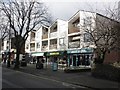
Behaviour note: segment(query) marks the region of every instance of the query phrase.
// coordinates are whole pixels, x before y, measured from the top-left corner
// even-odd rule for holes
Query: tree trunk
[[[15,64],[14,69],[18,69],[19,67],[20,62],[19,61],[20,51],[18,47],[17,49],[16,52],[17,50],[16,55],[16,60]]]
[[[99,52],[97,52],[97,56],[94,61],[95,64],[103,64],[105,58],[106,50],[102,51],[104,50],[99,50]]]
[[[106,51],[104,51],[103,53],[102,51],[101,61],[102,65],[105,59],[105,57]]]

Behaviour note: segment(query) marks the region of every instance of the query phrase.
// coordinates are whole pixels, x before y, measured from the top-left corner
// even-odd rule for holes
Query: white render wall
[[[66,50],[68,46],[68,36],[67,38],[68,30],[68,22],[67,21],[59,20],[58,21],[58,25],[57,23],[58,27],[57,30],[58,28],[58,40],[57,47],[58,45],[58,50]],[[60,44],[60,39],[63,38],[64,38],[63,43],[65,44],[61,45]]]
[[[64,50],[68,50],[68,21],[65,21],[63,20],[58,19],[54,22],[57,22],[57,30],[56,32],[50,33],[50,27],[52,27],[51,25],[48,29],[48,50],[46,51],[53,51]],[[80,35],[81,33],[80,38],[80,47],[78,48],[82,48],[85,47],[89,45],[89,47],[94,47],[94,45],[90,45],[90,43],[88,43],[84,42],[84,34],[85,32],[82,26],[84,22],[83,19],[87,17],[92,17],[92,23],[93,21],[92,27],[95,27],[95,24],[96,26],[94,18],[96,18],[96,13],[88,12],[84,11],[80,11],[75,15],[70,19],[70,20],[74,19],[72,18],[79,15],[80,19],[80,23],[79,21],[80,27],[79,25],[80,31]],[[35,44],[35,52],[41,52],[42,44],[42,26],[40,29],[36,31]],[[57,39],[57,49],[51,50],[49,48],[51,38],[52,39]],[[60,38],[64,38],[64,45],[60,45]],[[31,42],[30,41],[30,36],[29,36],[26,42],[27,43]],[[40,42],[40,48],[37,48],[37,43]],[[30,46],[29,44],[29,49],[26,51],[30,51]],[[53,23],[53,25],[56,24],[56,23]]]
[[[25,51],[26,53],[30,53],[30,39],[31,35],[30,37],[31,32],[29,32],[29,35],[25,43]],[[27,45],[29,45],[28,49],[26,49]]]
[[[92,17],[92,25],[91,27],[92,31],[94,27],[95,29],[96,24],[95,23],[96,13],[88,12],[84,11],[80,11],[80,35],[81,33],[80,40],[80,48],[83,48],[88,46],[89,47],[94,47],[94,45],[93,45],[89,42],[84,42],[84,33],[86,33],[83,26],[84,24],[84,19],[87,17]]]
[[[57,22],[57,30],[56,32],[50,33],[50,27],[49,30],[48,35],[49,33],[48,38],[48,48],[50,44],[50,40],[53,39],[57,39],[57,49],[50,50],[50,49],[47,51],[55,51],[62,50],[66,50],[68,46],[68,39],[67,35],[68,31],[68,22],[63,20],[58,19],[54,22]],[[62,45],[59,44],[60,42],[59,38],[60,40],[60,38],[64,38],[64,44]],[[56,23],[53,23],[53,25],[56,24]],[[52,27],[52,26],[51,25],[51,27]]]
[[[7,50],[7,40],[4,41],[4,46],[3,51]]]
[[[41,52],[42,42],[42,26],[40,29],[36,31],[35,36],[35,51],[37,52]],[[40,48],[37,48],[37,43],[41,44],[40,45]]]
[[[25,44],[25,52],[29,53],[34,52],[41,52],[42,40],[41,41],[42,37],[42,26],[40,29],[35,32],[35,41],[32,42],[35,42],[35,51],[30,51],[30,47],[31,49],[30,45],[31,41],[30,42],[31,33],[32,32],[30,32]],[[40,48],[37,48],[37,44],[39,41],[40,45]],[[27,50],[26,48],[27,44],[29,44],[29,48]]]

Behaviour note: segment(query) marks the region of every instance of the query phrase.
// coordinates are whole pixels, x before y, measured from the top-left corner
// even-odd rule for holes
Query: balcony
[[[79,14],[71,20],[68,24],[68,28],[70,28],[68,30],[68,34],[80,32],[79,26],[80,20]]]
[[[35,41],[35,38],[31,38],[30,41]]]
[[[49,49],[57,49],[57,44],[52,44],[54,45],[50,45]]]
[[[1,50],[4,50],[4,46],[1,46]]]
[[[42,50],[41,48],[42,51],[47,51],[48,49],[48,45],[46,46],[42,46]]]
[[[80,46],[80,41],[77,41],[73,42],[69,42],[69,48],[79,48]]]
[[[47,33],[43,35],[42,34],[42,39],[47,39],[48,37],[48,33]]]
[[[35,51],[35,47],[31,47],[30,50],[31,51]]]
[[[57,32],[54,32],[50,33],[50,38],[58,37],[57,36]]]
[[[80,32],[80,29],[78,27],[70,26],[69,25],[68,34]]]

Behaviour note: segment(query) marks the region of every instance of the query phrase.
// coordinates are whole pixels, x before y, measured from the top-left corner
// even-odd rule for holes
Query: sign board
[[[80,48],[82,49],[74,50],[68,50],[67,52],[68,54],[77,53],[92,53],[93,51],[93,49],[91,48]]]
[[[44,53],[42,52],[36,52],[31,54],[33,55],[31,56],[44,56]]]
[[[63,51],[56,51],[54,52],[46,52],[45,56],[61,56],[67,54],[67,52]]]

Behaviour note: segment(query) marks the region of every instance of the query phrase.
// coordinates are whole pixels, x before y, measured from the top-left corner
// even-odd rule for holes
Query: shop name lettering
[[[50,53],[50,55],[59,55],[59,52],[55,52],[57,53]]]

